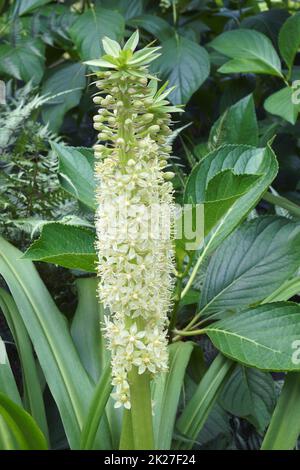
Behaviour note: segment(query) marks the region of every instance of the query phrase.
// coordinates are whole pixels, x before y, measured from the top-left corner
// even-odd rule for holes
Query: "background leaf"
[[[137,28],[141,28],[145,30],[150,33],[160,41],[166,41],[174,35],[174,31],[167,21],[157,16],[149,14],[146,14],[130,19],[129,24]]]
[[[10,294],[0,287],[0,306],[8,325],[16,346],[22,369],[22,373],[23,399],[24,407],[36,421],[46,438],[48,439],[48,428],[44,403],[43,398],[43,392],[31,343],[24,323],[14,300]],[[11,394],[6,393],[11,398]],[[17,400],[16,404],[20,404]]]
[[[267,74],[281,76],[281,65],[279,57],[270,40],[260,32],[246,29],[239,29],[228,31],[216,37],[209,45],[219,52],[232,59],[218,70],[223,73],[236,73],[249,72]]]
[[[205,328],[205,330],[215,346],[225,355],[245,365],[263,370],[278,371],[296,371],[300,369],[300,365],[293,361],[293,342],[299,340],[300,330],[300,305],[290,302],[276,302],[269,304],[265,304],[255,308],[245,310],[229,318],[224,319]]]
[[[67,92],[60,96],[57,96],[47,102],[42,108],[42,117],[44,122],[54,131],[58,131],[62,124],[65,113],[79,104],[83,90],[86,84],[86,80],[85,76],[86,72],[86,67],[79,63],[66,63],[52,68],[47,75],[43,84],[41,94],[51,96],[63,92]],[[69,92],[68,90],[74,90]]]
[[[94,246],[95,240],[95,235],[93,231],[85,227],[81,227],[59,223],[54,223],[44,224],[41,233],[40,238],[33,243],[24,254],[22,258],[38,261],[50,262],[68,268],[81,270],[91,272],[95,272],[96,255]]]
[[[39,39],[31,39],[26,41],[19,41],[14,48],[6,44],[0,45],[0,72],[7,74],[17,79],[27,82],[31,80],[33,84],[37,84],[41,81],[44,71],[44,45]]]
[[[14,298],[31,339],[47,382],[58,407],[70,446],[79,449],[81,428],[83,424],[84,414],[88,407],[93,391],[93,387],[83,367],[70,336],[67,324],[40,278],[31,261],[20,259],[21,252],[1,238],[0,243],[0,271],[7,283]],[[98,445],[104,449],[110,448],[109,433],[104,430]]]
[[[223,313],[227,310],[234,310],[262,300],[274,291],[296,271],[300,265],[299,253],[300,245],[300,225],[282,217],[265,216],[257,218],[245,223],[240,227],[219,247],[210,260],[206,273],[200,301],[201,315],[208,315],[217,312]]]
[[[7,355],[5,344],[0,336],[0,392],[6,395],[15,403],[20,406],[22,406],[22,402],[15,380],[10,364],[9,359]]]
[[[257,146],[258,144],[258,125],[256,117],[254,103],[252,95],[248,95],[227,109],[214,124],[211,129],[209,137],[209,143],[210,149],[214,149],[224,144],[247,144]]]
[[[124,19],[118,12],[109,10],[96,5],[96,8],[92,7],[79,16],[79,17],[71,27],[70,31],[70,35],[78,50],[82,60],[95,59],[99,58],[103,53],[101,39],[106,36],[112,39],[119,41],[122,39],[124,32]]]
[[[295,91],[290,87],[285,87],[274,93],[267,98],[264,103],[264,108],[270,113],[279,116],[287,121],[292,124],[295,124],[300,110],[300,104],[294,103],[293,93],[294,95]]]
[[[208,77],[210,69],[209,56],[204,48],[184,37],[177,35],[162,42],[161,56],[153,63],[152,70],[159,75],[162,80],[167,80],[170,86],[177,86],[170,94],[169,98],[173,104],[185,104],[206,79]]]
[[[17,441],[19,450],[47,450],[47,442],[41,431],[31,416],[2,393],[0,393],[0,414],[4,420]]]
[[[92,149],[68,147],[58,143],[52,142],[52,147],[59,159],[59,176],[62,187],[69,193],[85,204],[88,208],[95,209],[95,192],[94,169],[94,158]]]
[[[220,402],[225,409],[233,415],[245,418],[253,424],[259,432],[264,432],[270,420],[276,401],[275,385],[273,379],[270,374],[256,369],[247,368],[243,366],[238,365],[224,386],[220,398]]]
[[[300,13],[298,12],[286,20],[281,29],[279,35],[278,41],[280,52],[287,65],[289,69],[291,69],[297,52],[300,46]]]
[[[98,278],[84,278],[75,280],[78,294],[78,303],[71,327],[71,333],[82,362],[93,381],[97,382],[100,376],[101,369],[105,365],[101,363],[100,336],[100,306],[97,294]]]
[[[206,254],[212,252],[229,234],[243,219],[247,214],[256,204],[275,176],[277,171],[277,165],[275,157],[270,149],[257,149],[253,147],[232,145],[222,147],[210,153],[194,167],[188,179],[186,184],[184,197],[185,203],[202,204],[205,200],[205,191],[210,180],[218,173],[225,170],[230,169],[236,174],[260,174],[262,175],[252,187],[232,204],[230,211],[225,212],[217,228],[212,235],[205,248]],[[210,217],[209,211],[205,217]],[[219,211],[217,204],[216,209]]]

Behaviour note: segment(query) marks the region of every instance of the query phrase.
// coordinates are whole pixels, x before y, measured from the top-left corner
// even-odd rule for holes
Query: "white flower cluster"
[[[119,44],[107,39],[103,41],[104,48],[109,54],[100,59],[99,65],[104,66],[107,62],[111,71],[99,72],[96,85],[100,91],[93,101],[101,106],[94,119],[100,144],[95,145],[96,166],[95,171],[98,182],[96,224],[100,299],[113,315],[105,321],[104,331],[111,353],[111,358],[115,405],[130,408],[130,383],[129,374],[134,366],[140,374],[148,373],[155,374],[168,368],[168,361],[166,331],[167,316],[171,303],[173,264],[173,245],[171,233],[163,239],[154,235],[149,228],[151,220],[151,207],[171,207],[170,211],[163,211],[159,214],[161,226],[171,228],[170,220],[173,205],[172,184],[168,181],[174,175],[165,170],[171,149],[167,142],[169,134],[170,111],[179,111],[164,100],[168,92],[157,89],[155,81],[148,79],[146,66],[158,49],[149,47],[133,53],[138,37],[136,32],[121,51]]]

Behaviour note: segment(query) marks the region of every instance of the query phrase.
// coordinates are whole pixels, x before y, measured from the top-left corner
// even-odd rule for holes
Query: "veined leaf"
[[[236,73],[247,72],[267,74],[281,76],[281,66],[280,59],[270,40],[263,34],[257,31],[245,29],[238,29],[225,32],[215,38],[209,45],[219,52],[232,59],[221,67],[219,71],[223,73]]]
[[[129,24],[135,27],[141,28],[145,30],[161,41],[160,42],[164,41],[168,39],[174,35],[174,31],[168,22],[161,17],[149,14],[146,14],[133,18],[129,21]]]
[[[274,216],[266,216],[257,218],[245,223],[238,229],[219,247],[210,260],[207,270],[200,300],[201,315],[208,315],[214,312],[223,312],[227,310],[232,310],[253,304],[262,300],[280,286],[285,281],[291,277],[300,266],[299,252],[300,248],[300,224],[293,222],[286,218]]]
[[[168,81],[168,87],[177,86],[170,94],[169,97],[173,104],[183,104],[187,102],[195,91],[199,88],[209,75],[210,68],[209,57],[205,49],[194,42],[184,37],[177,35],[162,42],[161,56],[153,63],[152,70],[159,75],[160,78]]]
[[[112,39],[119,41],[122,39],[124,31],[124,19],[118,12],[97,6],[96,8],[92,7],[79,16],[75,23],[71,26],[70,35],[79,52],[82,59],[85,60],[99,58],[103,53],[101,39],[106,36]]]
[[[33,243],[24,254],[22,258],[31,260],[48,262],[73,269],[78,269],[90,272],[95,272],[96,255],[94,245],[95,239],[95,235],[93,231],[85,227],[81,227],[72,225],[68,225],[54,222],[44,225],[41,232],[40,238]]]
[[[51,68],[44,81],[43,80],[42,94],[51,96],[63,93],[62,95],[54,97],[42,106],[42,116],[43,120],[53,131],[57,132],[60,128],[63,122],[63,120],[65,113],[79,104],[82,94],[82,92],[86,84],[86,79],[85,75],[86,71],[86,67],[79,63],[70,63],[64,63],[55,67]]]
[[[264,304],[258,307],[246,310],[229,318],[224,319],[209,326],[204,329],[216,347],[225,355],[245,365],[263,370],[278,371],[295,371],[300,370],[300,364],[293,360],[293,356],[294,352],[293,345],[295,341],[299,341],[300,333],[300,305],[290,302],[276,302],[269,304]]]
[[[227,145],[220,148],[210,153],[195,166],[186,184],[184,199],[185,203],[190,204],[200,204],[205,202],[205,194],[209,182],[220,172],[228,169],[238,175],[244,174],[253,175],[262,175],[252,187],[246,192],[236,199],[230,207],[226,207],[221,219],[205,247],[205,255],[211,253],[229,234],[243,219],[251,209],[255,206],[274,178],[277,171],[277,163],[274,154],[270,148],[256,148],[248,146],[236,145]],[[209,214],[209,207],[205,218],[215,218],[214,214]],[[218,206],[216,207],[219,212]]]
[[[270,374],[256,369],[248,368],[238,365],[224,386],[220,398],[220,402],[224,409],[233,415],[245,418],[254,425],[259,432],[263,432],[269,423],[272,413],[276,403],[276,396],[274,382]]]
[[[209,137],[209,145],[212,150],[224,144],[245,144],[257,146],[258,142],[258,126],[255,111],[254,101],[252,95],[248,95],[227,109],[215,123],[211,129]]]
[[[18,7],[18,14],[19,16],[27,14],[31,12],[35,9],[50,2],[52,0],[23,0],[23,1],[19,3],[20,4],[15,6]]]
[[[236,174],[230,169],[223,170],[218,173],[209,181],[205,192],[204,211],[204,233],[208,234],[222,217],[227,212],[237,199],[238,199],[250,189],[260,177],[260,175],[254,174]]]
[[[262,303],[268,303],[278,301],[285,301],[290,299],[294,296],[300,293],[300,277],[295,277],[285,282],[278,288],[273,292],[266,298],[264,300]]]
[[[15,47],[11,47],[11,45],[4,44],[0,45],[0,72],[6,74],[10,75],[15,78],[27,82],[30,80],[36,85],[41,81],[44,70],[44,44],[38,38],[33,40],[19,41]]]
[[[291,69],[296,55],[298,50],[300,46],[300,14],[299,12],[294,15],[288,18],[283,25],[279,33],[278,41],[280,52],[287,65],[289,69]]]
[[[52,142],[52,147],[58,156],[59,160],[59,177],[63,188],[72,195],[91,209],[95,209],[95,186],[93,164],[93,153],[91,149],[68,147]]]
[[[264,103],[264,108],[270,113],[278,116],[284,119],[293,125],[295,124],[300,110],[300,103],[296,104],[293,95],[296,92],[290,87],[285,87],[269,96]]]

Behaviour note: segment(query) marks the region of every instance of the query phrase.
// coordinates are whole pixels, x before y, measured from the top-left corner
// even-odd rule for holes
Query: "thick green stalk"
[[[297,442],[298,437],[300,433],[300,373],[291,372],[287,374],[284,385],[271,420],[270,424],[262,444],[261,450],[290,450],[294,448]]]
[[[131,402],[131,418],[134,446],[134,450],[154,450],[153,424],[152,417],[151,392],[150,387],[150,376],[148,373],[138,374],[138,369],[134,366],[129,375],[130,392]]]
[[[122,430],[121,434],[119,450],[132,450],[134,447],[134,440],[132,426],[132,422],[131,411],[126,409],[124,409],[123,418]]]

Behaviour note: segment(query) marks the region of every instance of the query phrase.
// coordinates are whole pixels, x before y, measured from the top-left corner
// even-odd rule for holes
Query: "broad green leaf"
[[[266,298],[264,300],[262,303],[268,303],[278,301],[286,301],[299,294],[300,292],[300,277],[295,277],[285,282],[277,289],[273,292]]]
[[[225,355],[247,366],[254,367],[264,370],[275,371],[295,371],[300,370],[300,364],[294,360],[294,350],[295,341],[299,341],[300,333],[300,305],[290,302],[274,302],[276,303],[264,304],[253,309],[248,309],[233,316],[222,320],[209,326],[204,329],[216,347]]]
[[[300,224],[291,221],[282,217],[265,216],[257,218],[245,223],[234,232],[216,251],[211,258],[206,273],[200,301],[201,315],[208,315],[215,312],[223,312],[227,310],[232,310],[253,304],[262,300],[280,286],[285,281],[291,277],[300,266],[299,252],[300,248]]]
[[[17,2],[16,9],[17,7],[18,15],[21,16],[27,14],[31,12],[37,8],[47,4],[48,2],[49,4],[51,0],[22,0],[21,2]]]
[[[238,417],[245,418],[253,424],[259,432],[264,432],[269,422],[276,403],[276,396],[274,382],[270,374],[256,369],[248,368],[238,365],[226,383],[222,391],[220,398],[221,405],[231,414]]]
[[[224,450],[228,449],[228,446],[232,440],[232,429],[230,425],[230,415],[216,402],[213,406],[201,431],[197,437],[196,444],[198,446],[203,447],[204,450]]]
[[[42,117],[44,122],[54,131],[58,131],[62,124],[65,113],[79,104],[82,95],[82,91],[85,87],[86,81],[85,72],[86,74],[86,67],[78,63],[65,63],[52,68],[51,68],[44,81],[43,80],[42,93],[44,95],[55,95],[59,93],[66,92],[63,95],[55,97],[42,106]]]
[[[179,418],[176,427],[180,435],[189,440],[189,441],[181,444],[179,443],[177,448],[190,449],[192,448],[193,444],[204,425],[209,414],[221,391],[227,379],[230,375],[233,368],[233,362],[219,354],[214,360],[210,366],[196,389],[194,394],[187,404]]]
[[[161,56],[153,63],[152,70],[157,73],[162,80],[168,80],[168,87],[177,86],[170,94],[169,97],[173,104],[182,104],[186,103],[208,77],[210,69],[209,57],[205,49],[189,39],[177,35],[162,42]]]
[[[98,59],[103,53],[101,39],[106,36],[112,39],[119,41],[122,39],[124,32],[124,19],[119,13],[97,6],[96,8],[92,7],[79,16],[75,23],[71,26],[70,35],[80,55],[81,59],[85,60],[90,59]]]
[[[238,175],[245,174],[262,175],[252,187],[244,194],[239,197],[224,214],[210,238],[205,247],[205,256],[213,251],[245,217],[250,210],[254,207],[268,187],[276,175],[277,169],[277,164],[275,156],[270,148],[256,148],[248,146],[236,145],[226,145],[210,153],[197,164],[192,171],[186,184],[184,199],[185,203],[194,204],[203,204],[205,201],[205,193],[208,184],[220,171],[229,170]],[[206,210],[208,219],[214,217],[214,214],[210,215]],[[215,208],[218,209],[217,203]]]
[[[16,345],[20,362],[21,362],[22,372],[24,396],[23,400],[25,409],[30,413],[37,423],[46,437],[48,439],[48,429],[44,403],[43,398],[43,393],[32,347],[26,328],[13,298],[5,290],[0,288],[0,305]],[[11,394],[7,394],[10,398],[11,398]]]
[[[174,31],[168,22],[161,17],[149,14],[146,14],[133,18],[129,21],[129,24],[135,27],[141,28],[145,30],[151,34],[155,37],[161,42],[165,41],[174,35]]]
[[[155,404],[154,425],[154,429],[157,430],[155,437],[155,449],[166,450],[171,448],[172,438],[180,394],[184,385],[183,383],[186,368],[193,349],[193,342],[178,342],[169,346],[169,369],[167,373],[160,376],[155,382],[155,387],[153,395],[153,400]]]
[[[15,380],[10,364],[9,359],[7,355],[5,344],[0,336],[0,392],[6,395],[15,403],[20,406],[22,406],[22,402]],[[2,310],[2,306],[0,303],[1,308]]]
[[[228,211],[235,201],[248,191],[261,176],[254,174],[235,174],[229,169],[218,172],[210,181],[209,181],[205,192],[204,211],[204,231],[207,235],[222,217]]]
[[[31,80],[34,85],[38,84],[41,80],[44,72],[44,45],[38,38],[25,41],[19,41],[15,47],[4,44],[0,45],[0,72],[11,76],[17,79],[27,82]]]
[[[211,150],[212,150],[224,144],[246,144],[256,146],[258,145],[258,127],[254,103],[252,95],[248,95],[227,109],[215,123],[211,129],[209,137],[209,145]]]
[[[78,269],[94,273],[95,269],[96,255],[94,246],[95,240],[95,235],[93,231],[88,228],[54,222],[43,225],[40,237],[30,246],[24,254],[22,258],[39,261],[49,262],[72,269]]]
[[[270,113],[278,116],[284,119],[293,125],[295,124],[300,110],[300,104],[295,102],[295,99],[293,95],[296,92],[290,87],[285,87],[269,96],[264,103],[264,108]]]
[[[257,31],[245,29],[238,29],[225,32],[215,38],[209,45],[219,52],[232,59],[218,70],[223,73],[240,73],[245,72],[267,74],[278,76],[282,76],[280,59],[269,38]]]
[[[101,5],[105,8],[113,10],[119,12],[127,20],[131,18],[142,14],[145,1],[141,0],[130,0],[130,2],[127,0],[101,0]]]
[[[93,151],[89,149],[69,147],[53,142],[52,143],[52,148],[57,154],[59,161],[59,176],[62,187],[68,192],[91,209],[95,209],[95,187],[93,161]]]
[[[0,415],[4,420],[17,442],[19,450],[47,450],[48,446],[45,437],[31,416],[23,409],[11,400],[4,394],[0,392]]]
[[[241,22],[241,27],[248,29],[253,29],[260,32],[264,34],[271,39],[273,44],[276,49],[278,39],[279,31],[284,22],[290,15],[287,9],[279,8],[273,8],[273,9],[262,11],[254,15],[245,16]],[[259,7],[255,9],[259,12]]]
[[[86,373],[71,339],[69,329],[66,321],[57,308],[31,261],[20,259],[22,253],[2,238],[0,238],[0,272],[8,285],[20,313],[25,324],[49,387],[58,407],[71,448],[79,448],[81,428],[93,393],[93,387]],[[109,432],[103,427],[99,441],[100,448],[110,448]]]
[[[111,384],[111,368],[109,363],[102,373],[94,393],[88,413],[83,428],[81,436],[81,450],[89,450],[93,449],[94,443],[96,436],[97,430],[101,421],[102,416],[105,412],[105,408],[113,388]]]
[[[299,12],[287,19],[280,30],[279,35],[278,41],[280,52],[288,67],[290,69],[292,68],[295,57],[300,46],[300,14]]]
[[[101,354],[100,345],[101,341],[100,332],[100,306],[97,294],[98,278],[84,278],[75,280],[78,294],[78,303],[71,327],[71,333],[82,362],[90,376],[96,383],[100,377],[101,367],[105,366],[101,362]]]

